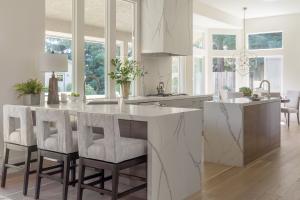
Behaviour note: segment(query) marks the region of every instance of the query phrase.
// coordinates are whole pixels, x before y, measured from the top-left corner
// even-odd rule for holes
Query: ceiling
[[[193,25],[194,29],[211,29],[239,29],[239,27],[233,26],[229,24],[206,17],[201,15],[195,14],[193,14]]]
[[[105,21],[105,0],[85,0],[85,24],[100,27],[104,27]],[[46,0],[46,17],[48,18],[62,20],[67,21],[71,21],[72,17],[72,0]],[[121,0],[117,0],[117,8],[116,12],[117,16],[116,22],[117,30],[122,31],[128,32],[132,32],[133,26],[133,4],[127,1]]]
[[[246,18],[252,18],[272,16],[289,14],[296,13],[300,13],[300,0],[196,0],[228,13],[234,16],[236,16],[242,18],[243,14],[243,10],[242,8],[246,6],[248,8],[246,16]]]

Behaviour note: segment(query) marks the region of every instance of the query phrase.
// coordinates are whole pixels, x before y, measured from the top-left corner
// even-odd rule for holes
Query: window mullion
[[[82,95],[83,95],[84,70],[85,63],[84,50],[84,0],[79,1],[77,0],[73,0],[72,3],[72,33],[73,37],[72,42],[73,62],[72,66],[73,68],[72,83],[73,87],[72,90]]]
[[[115,92],[115,84],[114,80],[108,79],[107,73],[114,71],[114,66],[110,63],[111,59],[115,58],[116,54],[116,0],[107,0],[105,1],[106,5],[105,14],[106,18],[106,22],[105,27],[106,27],[105,32],[105,42],[106,40],[105,46],[106,46],[105,50],[106,60],[105,59],[106,67],[105,75],[106,89],[106,96],[109,98],[114,98],[116,97]]]

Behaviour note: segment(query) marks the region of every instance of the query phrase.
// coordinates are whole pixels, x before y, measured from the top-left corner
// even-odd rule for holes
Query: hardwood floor
[[[285,124],[281,126],[282,131],[281,136],[282,137],[281,148],[277,149],[253,162],[248,165],[244,168],[231,167],[205,163],[203,169],[203,190],[189,199],[191,200],[300,200],[300,126],[297,125],[296,118],[293,118],[289,130]]]
[[[291,126],[289,131],[285,125],[282,125],[282,141],[281,148],[274,151],[263,157],[251,163],[244,168],[232,167],[225,166],[207,163],[204,164],[202,173],[203,179],[202,186],[203,190],[192,197],[188,200],[300,200],[300,126],[297,125],[296,118],[292,118]],[[31,176],[29,188],[28,197],[22,196],[22,174],[18,172],[9,175],[7,179],[7,184],[5,189],[0,189],[0,200],[33,200],[33,195],[35,180],[35,176]],[[61,185],[51,181],[43,181],[41,192],[41,200],[57,200],[61,199]],[[95,200],[102,200],[111,199],[107,196],[100,196],[96,193],[92,192],[84,192],[84,199]],[[146,194],[145,190],[122,199],[133,200],[139,200],[146,199]],[[69,187],[69,199],[72,200],[76,199],[76,187]],[[126,188],[125,180],[123,180],[122,188]]]

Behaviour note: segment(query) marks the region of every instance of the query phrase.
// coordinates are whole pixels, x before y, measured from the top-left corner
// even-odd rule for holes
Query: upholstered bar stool
[[[78,158],[78,147],[77,132],[73,131],[71,125],[69,112],[64,110],[46,109],[37,109],[36,112],[37,127],[38,163],[36,185],[35,199],[38,199],[40,194],[41,180],[42,178],[46,178],[57,181],[63,184],[62,200],[66,200],[68,195],[68,185],[74,185],[76,181],[75,179],[76,161]],[[53,159],[58,161],[58,165],[52,167],[44,168],[43,165],[44,158]],[[56,124],[57,133],[53,134],[50,130],[50,124]],[[52,176],[59,173],[63,175],[60,177]],[[71,170],[71,181],[69,180],[70,174]],[[58,170],[55,168],[59,168]]]
[[[78,189],[78,194],[77,196],[78,200],[82,199],[83,190],[87,189],[95,191],[101,194],[106,194],[112,196],[112,200],[115,200],[131,193],[137,191],[146,187],[147,183],[144,183],[138,186],[123,192],[119,193],[118,188],[120,170],[126,169],[146,162],[147,158],[146,154],[147,150],[147,143],[145,140],[120,137],[120,134],[118,120],[114,115],[110,115],[86,113],[78,113],[78,121],[79,131],[78,135],[79,147],[79,166]],[[85,174],[85,167],[101,170],[107,170],[111,171],[112,175],[111,177],[102,177],[99,187],[94,186],[100,182],[98,181],[91,182],[86,184],[84,180]],[[93,139],[92,131],[93,127],[103,128],[104,132],[104,139]],[[104,181],[108,180],[112,178],[112,190],[106,189]],[[145,182],[146,178],[138,177]]]
[[[36,140],[36,136],[34,132],[33,122],[32,117],[32,113],[30,107],[25,106],[13,105],[3,105],[3,123],[4,131],[3,129],[4,139],[4,153],[2,167],[1,188],[5,187],[6,183],[7,171],[8,168],[15,168],[24,170],[23,194],[27,196],[29,174],[36,172],[34,171],[30,171],[30,164],[36,161],[36,159],[31,160],[31,156],[33,152],[37,151]],[[25,152],[25,162],[22,162],[11,164],[8,163],[10,150],[23,151]]]

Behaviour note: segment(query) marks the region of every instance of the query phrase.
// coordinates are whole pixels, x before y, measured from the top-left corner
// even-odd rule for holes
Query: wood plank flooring
[[[280,149],[275,150],[267,155],[251,163],[244,168],[231,167],[207,163],[203,165],[202,179],[202,191],[193,196],[188,200],[300,200],[300,126],[297,125],[295,118],[292,118],[290,130],[286,126],[282,125],[282,145]],[[5,189],[0,189],[0,200],[33,200],[35,179],[35,175],[30,177],[29,194],[27,198],[22,195],[22,176],[20,172],[9,174],[7,181],[7,185]],[[40,200],[57,200],[61,199],[61,185],[51,181],[43,181]],[[106,200],[111,199],[107,196],[101,196],[93,192],[84,192],[84,199],[89,200]],[[131,200],[139,200],[146,199],[146,191],[144,190],[122,199]],[[76,188],[69,187],[69,200],[76,200]],[[121,180],[122,183],[121,188],[126,188],[126,180]]]
[[[202,184],[203,190],[192,197],[190,200],[300,200],[300,126],[297,125],[295,118],[292,118],[290,130],[284,123],[281,127],[282,131],[281,135],[282,139],[281,144],[281,148],[277,149],[253,162],[248,165],[244,168],[231,167],[205,163],[203,169],[203,180]]]

